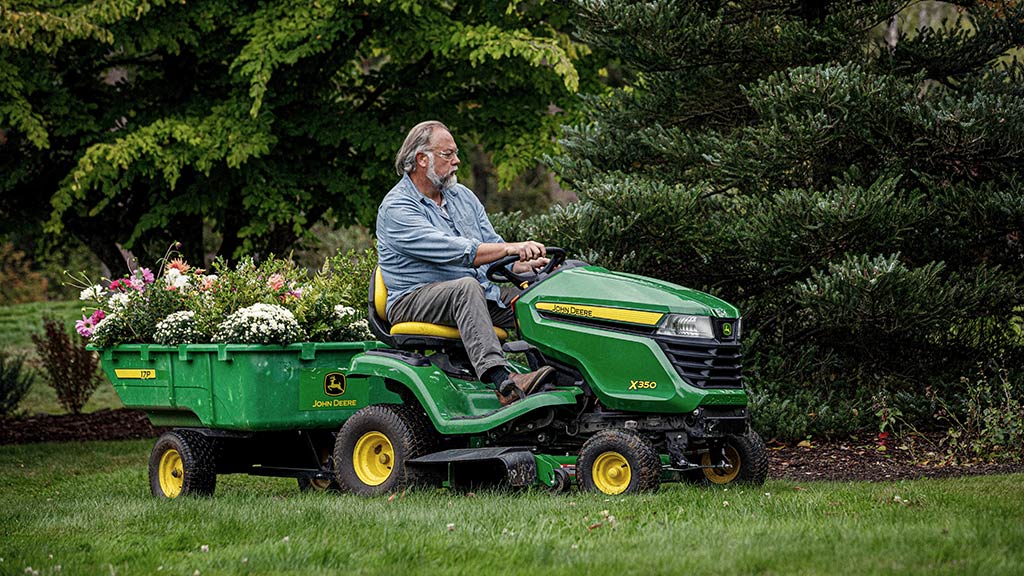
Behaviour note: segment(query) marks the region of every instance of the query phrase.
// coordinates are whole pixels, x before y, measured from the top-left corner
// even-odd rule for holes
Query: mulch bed
[[[792,445],[769,441],[770,477],[800,482],[823,480],[843,481],[854,480],[883,481],[1008,473],[1024,473],[1024,464],[995,464],[982,462],[959,465],[949,464],[928,451],[938,445],[938,437],[924,437],[914,446],[899,446],[893,442],[881,449],[877,439],[859,440],[855,438],[840,441],[803,443]],[[167,429],[152,427],[143,411],[126,409],[108,410],[78,415],[30,415],[0,421],[0,444],[154,438]]]
[[[154,438],[166,429],[153,427],[143,411],[124,409],[106,409],[81,415],[63,414],[57,415],[39,414],[14,418],[0,421],[0,444],[18,444],[44,442],[58,442],[104,440],[118,440],[144,438]]]
[[[874,439],[865,440],[853,438],[841,441],[804,443],[795,446],[772,442],[768,444],[771,477],[799,481],[823,480],[836,481],[864,480],[871,481],[888,481],[925,478],[939,478],[1024,472],[1024,463],[1012,464],[997,464],[985,462],[953,463],[941,457],[941,434],[919,437],[909,445],[889,442],[884,445]]]

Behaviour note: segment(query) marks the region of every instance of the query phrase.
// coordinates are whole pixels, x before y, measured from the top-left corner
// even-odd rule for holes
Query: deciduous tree
[[[119,245],[155,259],[172,239],[183,242],[182,251],[194,261],[202,261],[204,225],[224,239],[218,251],[224,255],[283,253],[315,223],[331,213],[339,224],[371,221],[378,201],[394,181],[393,156],[409,127],[425,118],[446,121],[462,141],[478,143],[491,152],[503,183],[535,165],[537,155],[552,150],[563,111],[572,109],[581,77],[576,66],[588,51],[563,33],[569,15],[565,7],[547,2],[434,1],[406,0],[399,2],[286,0],[258,3],[235,0],[111,0],[13,2],[0,5],[0,206],[4,219],[3,235],[37,235],[42,222],[50,234],[71,233],[84,241],[115,273],[123,268]]]

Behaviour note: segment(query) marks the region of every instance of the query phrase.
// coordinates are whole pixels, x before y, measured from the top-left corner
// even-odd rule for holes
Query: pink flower
[[[99,323],[99,321],[103,319],[106,315],[104,311],[100,309],[96,309],[90,318],[94,325]]]
[[[127,286],[124,280],[118,279],[120,280],[115,280],[110,284],[109,289],[112,291],[117,291],[124,290]]]
[[[89,338],[92,336],[95,326],[95,324],[90,317],[83,316],[82,320],[76,321],[76,330],[81,337],[85,338]]]
[[[142,277],[145,284],[150,284],[154,282],[155,278],[153,272],[148,268],[142,268],[138,271],[141,272]]]
[[[127,280],[127,285],[134,289],[141,292],[144,288],[144,283],[143,279],[142,279],[137,276],[134,276]]]
[[[269,277],[267,282],[267,286],[276,291],[281,290],[285,284],[285,280],[284,276],[279,273],[275,273]]]

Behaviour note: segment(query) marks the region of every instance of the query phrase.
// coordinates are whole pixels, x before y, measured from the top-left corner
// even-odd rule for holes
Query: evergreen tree
[[[771,435],[795,436],[810,432],[838,432],[892,418],[894,402],[907,418],[920,421],[931,415],[926,388],[950,395],[977,363],[998,360],[1019,376],[1022,365],[1022,229],[1024,225],[1024,75],[1012,52],[1024,45],[1024,8],[1013,2],[963,2],[919,28],[921,11],[939,4],[898,1],[822,2],[776,0],[748,2],[578,0],[580,33],[586,41],[620,55],[632,82],[610,96],[590,98],[591,118],[563,133],[564,155],[550,160],[564,180],[580,194],[581,202],[518,225],[601,265],[662,278],[711,291],[741,306],[747,343],[746,382],[754,394],[761,423]]]

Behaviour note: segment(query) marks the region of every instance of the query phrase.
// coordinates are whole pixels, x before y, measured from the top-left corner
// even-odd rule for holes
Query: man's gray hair
[[[395,162],[396,173],[400,176],[413,171],[415,166],[415,159],[417,154],[425,151],[430,147],[432,136],[435,130],[439,128],[448,131],[447,126],[439,121],[426,121],[418,124],[411,129],[397,154]]]

